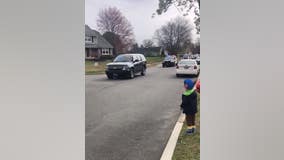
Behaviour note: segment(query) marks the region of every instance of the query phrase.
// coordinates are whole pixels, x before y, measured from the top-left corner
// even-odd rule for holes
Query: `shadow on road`
[[[122,81],[133,80],[138,79],[143,77],[145,76],[138,75],[134,75],[136,76],[132,79],[127,77],[120,76],[122,77],[114,77],[113,79],[109,79],[105,76],[98,78],[94,79],[94,81]]]

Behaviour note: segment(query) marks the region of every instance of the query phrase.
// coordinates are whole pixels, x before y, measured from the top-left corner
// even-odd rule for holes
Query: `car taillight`
[[[195,64],[194,69],[197,69],[197,66]]]

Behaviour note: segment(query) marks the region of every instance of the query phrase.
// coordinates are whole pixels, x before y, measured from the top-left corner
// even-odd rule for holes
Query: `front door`
[[[135,73],[137,73],[141,71],[141,61],[140,61],[138,56],[133,56],[134,64],[134,69]],[[136,62],[135,63],[135,61],[136,61]]]
[[[89,49],[87,48],[85,48],[85,58],[91,57],[90,56]]]

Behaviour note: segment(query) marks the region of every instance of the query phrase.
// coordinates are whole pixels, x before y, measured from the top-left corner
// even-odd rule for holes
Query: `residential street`
[[[148,68],[146,76],[138,76],[133,79],[108,80],[105,75],[98,75],[86,76],[86,147],[86,160],[159,160],[168,139],[180,113],[181,94],[183,91],[183,82],[184,78],[176,78],[175,73],[175,67],[167,68],[158,67]],[[196,80],[196,78],[191,79]]]

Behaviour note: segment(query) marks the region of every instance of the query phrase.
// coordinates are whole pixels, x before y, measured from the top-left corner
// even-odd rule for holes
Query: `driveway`
[[[105,75],[98,75],[86,76],[86,135],[85,140],[86,160],[159,160],[168,139],[180,113],[181,94],[183,91],[183,82],[184,78],[175,78],[175,68],[164,68],[158,66],[149,68],[145,76],[138,76],[134,79],[112,80],[108,80]],[[191,78],[195,80],[197,78]]]

